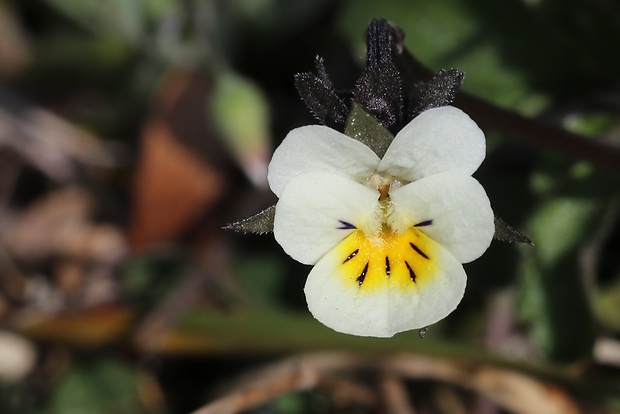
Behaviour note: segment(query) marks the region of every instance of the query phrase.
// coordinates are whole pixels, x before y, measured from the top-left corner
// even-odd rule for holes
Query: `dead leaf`
[[[20,74],[30,63],[32,59],[32,51],[26,33],[21,26],[14,12],[7,3],[0,4],[0,72],[6,79]]]
[[[46,313],[23,313],[15,317],[11,324],[17,331],[22,333],[26,336],[38,340],[53,341],[87,347],[102,346],[119,340],[131,327],[135,316],[134,311],[129,308],[118,305],[106,305],[72,312],[65,312],[51,315]]]
[[[390,359],[387,365],[397,373],[407,377],[421,379],[433,379],[455,384],[471,390],[479,392],[510,412],[526,414],[579,414],[580,410],[576,403],[566,392],[559,387],[542,381],[517,371],[485,364],[471,364],[435,357],[415,355],[405,355]]]
[[[90,218],[93,213],[95,203],[91,195],[85,190],[73,186],[49,194],[33,204],[17,216],[3,237],[4,244],[9,252],[20,261],[32,264],[36,264],[53,257],[69,258],[82,261],[112,264],[118,263],[124,256],[126,251],[125,242],[120,230],[111,225],[93,223]]]
[[[203,108],[209,92],[209,81],[202,75],[183,72],[169,74],[163,82],[155,101],[152,113],[143,130],[139,159],[134,181],[133,202],[129,231],[129,240],[134,251],[154,243],[173,241],[181,236],[223,196],[225,185],[225,175],[216,161],[221,155],[207,129]]]

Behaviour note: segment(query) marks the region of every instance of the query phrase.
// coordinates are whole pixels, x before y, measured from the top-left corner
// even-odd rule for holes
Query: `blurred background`
[[[620,101],[620,4],[613,0],[401,1],[345,0],[5,0],[0,2],[0,412],[38,414],[83,413],[320,413],[609,413],[620,412]],[[276,202],[265,181],[270,154],[290,129],[315,122],[294,89],[293,74],[313,70],[315,55],[321,55],[337,90],[351,90],[365,63],[365,29],[371,19],[384,17],[405,30],[405,47],[428,69],[457,68],[466,73],[460,105],[486,132],[489,156],[475,177],[484,184],[497,215],[532,238],[534,246],[494,242],[483,258],[465,266],[470,281],[460,308],[421,337],[414,331],[385,341],[337,334],[313,320],[305,305],[302,288],[310,268],[296,263],[267,235],[245,235],[221,230],[226,224],[255,214]]]

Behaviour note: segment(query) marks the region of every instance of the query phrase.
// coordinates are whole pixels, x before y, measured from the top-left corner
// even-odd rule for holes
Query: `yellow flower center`
[[[430,279],[437,269],[436,258],[437,249],[436,243],[418,228],[432,224],[432,219],[412,225],[395,211],[390,196],[390,190],[403,186],[403,182],[387,174],[373,173],[364,184],[378,191],[379,205],[375,212],[362,222],[354,226],[342,220],[343,229],[356,229],[336,247],[336,256],[342,259],[338,271],[339,275],[345,283],[355,284],[363,291],[370,291],[385,288],[387,283],[402,289],[416,289]]]
[[[386,224],[381,231],[375,236],[368,237],[362,230],[356,230],[351,234],[336,247],[336,255],[341,258],[341,264],[338,268],[337,274],[345,283],[356,284],[363,291],[385,288],[388,283],[400,289],[416,289],[422,284],[428,282],[437,269],[436,258],[437,251],[434,241],[416,228],[411,228],[401,234],[396,233]]]

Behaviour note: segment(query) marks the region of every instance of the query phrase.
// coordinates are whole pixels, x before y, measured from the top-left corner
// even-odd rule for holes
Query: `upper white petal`
[[[446,172],[429,176],[406,185],[392,192],[390,197],[393,204],[392,225],[396,228],[407,228],[432,219],[432,224],[418,228],[446,248],[463,264],[479,258],[490,245],[494,232],[494,217],[488,196],[477,180],[470,176],[452,172]]]
[[[375,171],[380,160],[372,150],[360,142],[326,126],[315,125],[302,127],[290,131],[281,144],[275,151],[268,169],[268,179],[271,190],[280,197],[283,189],[290,179],[302,173],[314,171],[324,171],[348,176],[357,181],[361,181],[371,173]]]
[[[477,170],[484,158],[486,147],[484,133],[470,117],[459,109],[451,106],[445,106],[424,111],[415,118],[397,134],[383,158],[378,168],[379,172],[387,172],[394,176],[404,180],[413,181],[432,174],[447,171],[456,171],[470,175]]]
[[[380,220],[376,215],[379,205],[377,192],[346,177],[326,172],[309,172],[292,178],[281,193],[276,209],[274,224],[274,235],[276,240],[293,259],[305,264],[313,264],[353,231],[349,229],[338,229],[343,226],[341,220],[360,228],[378,225],[371,223]]]

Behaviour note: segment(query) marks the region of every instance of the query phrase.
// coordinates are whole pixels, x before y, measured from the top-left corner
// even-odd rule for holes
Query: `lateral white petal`
[[[309,275],[305,287],[306,300],[310,311],[317,320],[336,331],[353,335],[379,337],[390,337],[399,332],[422,328],[435,323],[449,315],[459,304],[463,296],[466,284],[466,275],[462,266],[454,256],[440,245],[430,240],[429,243],[433,243],[430,269],[422,280],[416,282],[410,280],[404,262],[399,262],[397,257],[392,257],[392,271],[388,278],[379,267],[364,265],[364,261],[356,263],[352,267],[347,267],[352,260],[343,263],[343,257],[351,247],[348,239],[341,243],[346,246],[344,250],[339,246],[328,253],[318,262]],[[366,281],[359,284],[360,271],[365,273]]]
[[[274,225],[274,235],[276,240],[293,259],[305,264],[314,264],[326,253],[357,228],[379,225],[377,214],[379,208],[377,192],[346,177],[326,172],[308,172],[291,178],[285,187],[276,206]]]
[[[329,172],[348,176],[357,181],[361,181],[377,168],[380,160],[372,150],[360,142],[326,126],[313,125],[301,127],[290,131],[281,144],[275,151],[268,169],[268,179],[271,190],[279,197],[286,184],[293,177],[306,172],[317,171]]]
[[[393,214],[390,219],[396,228],[406,228],[417,225],[419,229],[446,248],[463,264],[479,258],[490,245],[494,232],[494,217],[488,196],[477,180],[470,176],[452,172],[446,172],[429,176],[395,190],[391,195],[393,206]]]
[[[486,147],[484,133],[470,117],[458,108],[447,106],[425,110],[415,118],[397,134],[383,158],[378,168],[379,172],[388,172],[393,176],[410,181],[414,181],[432,174],[447,171],[456,171],[469,175],[476,171],[484,159]]]

